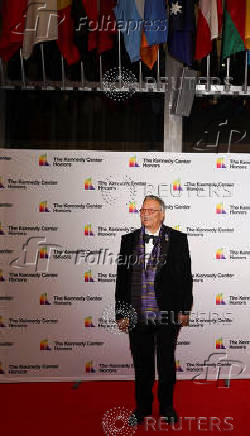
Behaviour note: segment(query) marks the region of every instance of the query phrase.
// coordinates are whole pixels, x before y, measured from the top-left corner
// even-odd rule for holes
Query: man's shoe
[[[160,411],[160,415],[166,422],[170,424],[179,422],[178,421],[178,417],[177,413],[173,407],[172,406],[168,406],[164,411]]]
[[[147,414],[145,414],[137,410],[134,410],[132,414],[130,416],[128,420],[128,424],[131,426],[135,426],[143,424],[145,416],[146,417],[151,415],[151,413]]]

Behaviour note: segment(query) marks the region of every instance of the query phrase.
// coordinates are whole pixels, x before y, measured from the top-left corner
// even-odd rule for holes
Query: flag
[[[246,0],[246,22],[245,37],[245,41],[246,47],[249,51],[250,47],[250,0]]]
[[[57,40],[58,36],[58,27],[57,0],[48,0],[44,1],[38,0],[28,0],[28,4],[26,21],[25,25],[23,47],[23,55],[25,59],[28,59],[31,55],[35,44],[52,40]]]
[[[158,58],[159,45],[157,44],[150,46],[149,45],[146,38],[144,30],[143,30],[142,34],[141,45],[140,51],[141,59],[148,67],[151,71],[153,67]]]
[[[223,58],[229,57],[231,55],[241,51],[245,51],[245,41],[246,19],[246,0],[226,0],[226,4],[224,22],[223,47],[222,54]]]
[[[131,62],[135,62],[140,60],[140,53],[142,30],[142,25],[138,25],[138,23],[141,23],[141,17],[137,9],[136,5],[135,0],[118,0],[117,5],[115,8],[115,14],[117,22],[117,26],[123,34],[125,47],[128,54]],[[121,28],[120,23],[122,26]]]
[[[8,61],[23,44],[24,30],[25,17],[25,13],[27,6],[28,0],[4,0],[2,3],[1,13],[2,17],[2,27],[0,37],[0,56],[4,61]]]
[[[218,31],[219,35],[220,35],[222,31],[223,19],[223,0],[217,0],[217,4],[218,18]]]
[[[58,18],[58,39],[57,44],[62,55],[69,65],[72,65],[80,60],[80,53],[78,49],[74,43],[74,22],[72,16],[72,0],[57,0]]]
[[[141,59],[145,65],[147,65],[148,68],[152,70],[153,67],[158,58],[158,54],[159,46],[158,44],[154,44],[150,46],[146,38],[145,32],[143,28],[141,39],[140,53]],[[136,7],[139,14],[141,18],[146,20],[145,14],[145,0],[136,0]],[[149,12],[147,11],[146,11],[147,14]],[[147,10],[147,5],[146,8]]]
[[[199,5],[198,11],[197,34],[196,46],[195,59],[201,59],[207,56],[212,50],[212,40],[218,38],[221,30],[222,16],[222,0],[200,0]]]
[[[69,16],[71,16],[72,20],[71,26],[73,34],[73,38],[74,42],[82,56],[83,55],[84,57],[88,49],[88,26],[89,24],[87,15],[83,0],[70,0],[71,5],[70,8],[71,8]]]
[[[114,11],[117,1],[115,0],[100,0],[100,14],[99,18],[98,41],[98,53],[100,54],[113,48],[117,32],[116,27],[116,19]]]
[[[168,45],[168,50],[171,55],[180,61],[188,65],[192,65],[193,53],[194,20],[194,0],[169,0],[169,22]]]
[[[97,1],[91,0],[82,0],[84,8],[85,8],[86,14],[89,21],[88,45],[88,50],[91,51],[97,48],[98,27],[98,12]]]
[[[150,46],[154,44],[166,43],[167,41],[168,28],[168,24],[166,8],[166,4],[165,0],[145,0],[144,17],[145,21],[144,28],[145,34],[147,41]]]
[[[145,0],[135,0],[136,4],[136,7],[142,19],[144,18],[144,14]]]

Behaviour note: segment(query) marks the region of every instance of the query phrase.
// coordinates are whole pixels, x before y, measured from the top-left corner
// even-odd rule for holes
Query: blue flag
[[[165,0],[145,0],[144,16],[145,22],[144,29],[147,41],[150,46],[167,42],[168,26],[167,13],[166,8],[166,4]]]
[[[168,46],[169,53],[178,60],[190,66],[192,65],[194,45],[193,36],[194,38],[194,0],[169,0],[169,23]]]
[[[140,60],[140,51],[142,28],[142,20],[136,6],[135,0],[118,0],[117,4],[114,10],[117,22],[117,28],[123,33],[125,46],[126,50],[130,57],[131,62],[135,62]]]

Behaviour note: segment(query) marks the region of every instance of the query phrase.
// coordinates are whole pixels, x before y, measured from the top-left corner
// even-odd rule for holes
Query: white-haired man
[[[117,267],[116,294],[117,323],[121,330],[127,330],[129,326],[129,318],[124,318],[119,310],[120,305],[125,305],[133,307],[137,314],[137,325],[129,330],[130,346],[133,358],[135,374],[135,398],[136,406],[134,413],[137,424],[143,423],[144,417],[152,414],[153,395],[152,390],[155,378],[155,351],[157,352],[158,386],[159,414],[169,422],[178,422],[178,416],[173,406],[173,395],[176,378],[175,353],[176,342],[180,326],[188,324],[188,314],[191,309],[193,300],[192,291],[193,280],[191,270],[191,263],[188,246],[187,235],[164,225],[165,207],[163,200],[156,196],[146,196],[140,211],[141,227],[133,232],[122,236],[119,263]]]

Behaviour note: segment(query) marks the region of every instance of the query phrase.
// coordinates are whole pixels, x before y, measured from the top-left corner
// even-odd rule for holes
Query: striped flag
[[[238,52],[245,51],[245,42],[246,20],[246,0],[226,0],[226,5],[224,23],[223,43],[223,47],[222,54],[223,58],[229,57],[229,56]]]
[[[218,38],[221,31],[222,17],[223,10],[222,7],[222,0],[200,0],[199,5],[198,11],[197,34],[196,46],[195,59],[201,59],[207,56],[212,50],[212,40]]]

